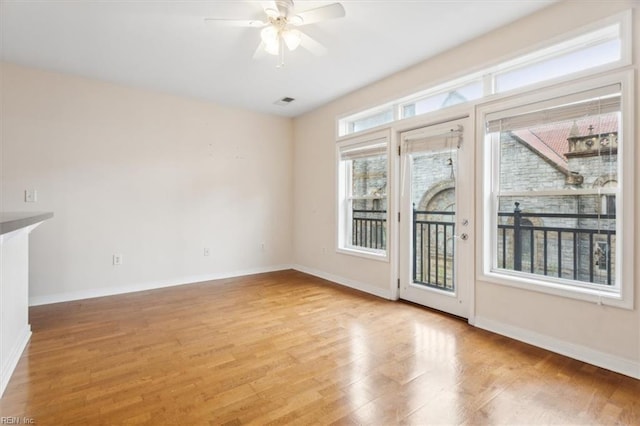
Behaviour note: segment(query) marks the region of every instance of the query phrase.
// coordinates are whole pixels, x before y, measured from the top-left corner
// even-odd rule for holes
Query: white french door
[[[470,315],[470,289],[473,284],[475,263],[473,235],[474,181],[474,150],[472,124],[468,117],[401,133],[400,138],[401,149],[400,250],[400,298],[466,318]]]

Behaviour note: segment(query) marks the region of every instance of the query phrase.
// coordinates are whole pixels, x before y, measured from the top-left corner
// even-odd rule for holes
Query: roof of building
[[[618,113],[609,113],[594,117],[590,117],[573,121],[558,122],[546,124],[525,129],[512,131],[512,134],[525,144],[532,150],[542,156],[558,168],[568,173],[568,163],[566,155],[569,151],[569,145],[568,138],[572,136],[585,136],[601,134],[606,134],[618,132]]]

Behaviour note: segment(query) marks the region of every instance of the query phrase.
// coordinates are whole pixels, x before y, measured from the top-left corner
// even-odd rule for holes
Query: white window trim
[[[478,221],[485,231],[478,234],[476,250],[479,256],[477,275],[478,281],[487,282],[528,290],[628,309],[634,309],[634,246],[635,236],[633,207],[635,202],[634,181],[635,142],[634,133],[635,112],[633,103],[635,98],[634,70],[612,72],[600,77],[588,79],[541,91],[537,90],[523,95],[513,96],[477,107],[477,140],[483,148],[477,157],[479,177],[477,184],[477,209]],[[514,272],[493,270],[492,263],[497,249],[493,236],[496,223],[497,197],[492,196],[493,182],[498,179],[497,168],[491,166],[496,154],[487,145],[484,124],[488,114],[540,101],[606,86],[613,84],[621,84],[622,106],[623,117],[621,130],[625,141],[618,148],[618,157],[622,164],[622,174],[619,181],[623,202],[623,209],[618,210],[619,229],[624,229],[616,235],[624,256],[616,256],[616,270],[619,277],[619,291],[614,292],[609,288],[598,288],[588,285],[567,285],[565,280],[554,280],[549,277],[537,279]]]
[[[528,48],[482,65],[469,73],[461,74],[454,78],[437,82],[427,87],[365,109],[339,115],[336,119],[336,139],[340,140],[359,134],[391,126],[398,121],[403,119],[401,112],[403,106],[415,100],[419,100],[465,84],[479,78],[484,81],[484,96],[476,100],[470,101],[468,105],[473,105],[490,102],[496,99],[501,99],[505,96],[527,93],[533,90],[558,84],[567,83],[586,77],[622,68],[632,64],[632,10],[629,9],[551,38]],[[603,27],[610,26],[616,24],[620,24],[621,60],[576,72],[498,93],[495,92],[495,76],[511,68],[517,68],[535,62],[550,52],[555,52],[559,47],[566,46],[572,39],[578,39]],[[393,122],[352,133],[347,132],[349,123],[389,109],[393,109]]]
[[[336,192],[337,196],[336,203],[336,252],[380,261],[389,262],[390,256],[390,237],[392,233],[393,222],[391,219],[391,201],[387,190],[387,216],[386,220],[387,230],[386,250],[378,250],[352,246],[346,242],[347,236],[351,234],[351,224],[349,219],[347,196],[351,182],[351,172],[341,165],[341,150],[347,147],[374,142],[384,141],[386,145],[387,165],[387,187],[389,187],[391,148],[390,129],[369,131],[364,134],[358,133],[358,135],[342,139],[336,143],[335,159],[336,169]]]

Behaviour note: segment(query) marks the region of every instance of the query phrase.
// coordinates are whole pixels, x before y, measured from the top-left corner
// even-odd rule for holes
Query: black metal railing
[[[354,209],[352,212],[352,243],[354,246],[374,249],[386,249],[386,210],[374,210]]]
[[[445,290],[454,291],[454,237],[455,225],[454,221],[455,212],[447,211],[419,211],[414,208],[412,217],[413,225],[413,282]],[[352,244],[355,246],[374,249],[386,249],[386,210],[376,210],[354,209],[352,219]]]
[[[516,201],[514,212],[498,212],[501,221],[498,225],[498,268],[570,279],[599,284],[612,285],[615,274],[615,247],[616,243],[615,214],[536,213],[522,211]],[[419,211],[414,209],[412,218],[413,234],[413,282],[447,290],[454,290],[455,211]],[[386,210],[360,210],[353,210],[352,235],[352,245],[374,249],[386,249]]]
[[[531,213],[520,210],[520,203],[516,202],[514,212],[498,212],[499,218],[505,218],[507,223],[498,223],[498,266],[502,268],[595,283],[611,285],[615,262],[615,214]],[[556,222],[555,226],[541,226],[533,223],[545,219],[550,222]]]
[[[413,208],[413,282],[449,291],[454,291],[454,265],[455,225],[454,220],[455,212],[449,211],[420,211]]]

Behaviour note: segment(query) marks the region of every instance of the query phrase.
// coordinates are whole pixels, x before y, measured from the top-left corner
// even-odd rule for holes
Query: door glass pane
[[[410,157],[412,174],[411,191],[413,207],[413,264],[412,275],[414,283],[452,292],[455,292],[454,260],[455,249],[455,173],[457,162],[457,150],[451,149],[445,149],[426,152],[415,153]]]

